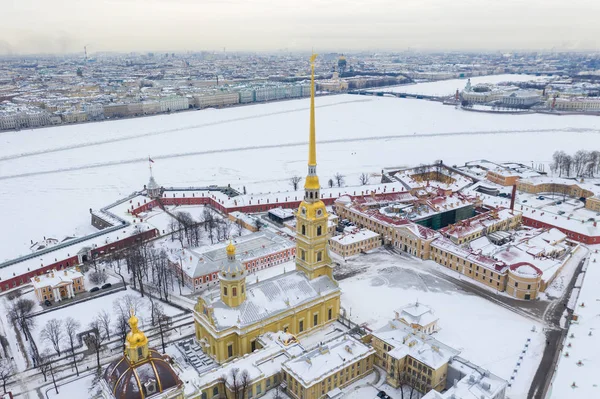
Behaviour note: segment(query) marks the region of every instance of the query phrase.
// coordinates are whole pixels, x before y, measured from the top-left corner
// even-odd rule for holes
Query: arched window
[[[237,289],[238,288],[234,287],[232,289],[232,296],[235,297],[237,296]]]
[[[318,252],[317,253],[317,262],[318,262],[322,260],[322,252],[320,251]]]
[[[226,296],[227,296],[227,288],[225,285],[223,288],[223,295]]]
[[[317,226],[317,236],[320,236],[322,233],[322,226]]]
[[[305,260],[305,251],[303,250],[301,250],[301,259],[304,260]]]
[[[301,227],[301,233],[302,235],[306,235],[306,227],[307,226],[303,225]]]

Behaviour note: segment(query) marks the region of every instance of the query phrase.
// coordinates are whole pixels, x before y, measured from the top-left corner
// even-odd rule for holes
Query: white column
[[[60,293],[58,289],[54,287],[53,292],[55,302],[58,302],[60,299]]]
[[[68,285],[67,288],[68,298],[73,298],[74,296],[73,287],[72,283],[71,285]]]

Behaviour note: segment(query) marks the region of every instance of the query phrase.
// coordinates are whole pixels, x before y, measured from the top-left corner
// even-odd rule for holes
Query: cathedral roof
[[[155,189],[159,188],[159,186],[156,182],[153,176],[151,176],[147,185],[147,189]]]
[[[239,306],[235,308],[230,307],[222,301],[218,291],[214,290],[209,291],[202,295],[205,304],[212,308],[212,317],[216,329],[220,330],[232,327],[242,328],[314,300],[331,293],[340,291],[339,286],[327,276],[323,276],[309,280],[303,272],[293,271],[264,280],[247,286],[246,300]]]
[[[134,364],[130,363],[125,355],[110,364],[105,370],[103,378],[110,389],[113,396],[117,399],[138,399],[151,398],[156,394],[167,391],[173,388],[180,386],[182,383],[173,369],[164,357],[154,350],[150,348],[148,358],[141,362]]]

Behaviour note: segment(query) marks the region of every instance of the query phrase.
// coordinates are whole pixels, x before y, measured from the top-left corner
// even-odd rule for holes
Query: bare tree
[[[229,386],[231,387],[231,391],[233,394],[231,398],[234,399],[239,399],[240,388],[239,373],[240,372],[239,368],[234,367],[229,371],[229,376],[225,375],[222,376],[222,380],[223,380],[226,386],[229,381]]]
[[[247,370],[243,370],[240,374],[239,378],[240,382],[240,394],[241,398],[245,398],[246,396],[247,391],[251,384],[251,380],[249,372]]]
[[[4,358],[0,359],[0,379],[2,382],[3,387],[3,391],[6,395],[7,392],[6,389],[7,382],[8,383],[13,376],[14,374],[14,368],[12,362],[7,358]]]
[[[76,320],[71,317],[66,318],[64,323],[65,327],[65,335],[68,342],[71,353],[73,357],[73,361],[77,377],[79,375],[76,355],[75,352],[75,346],[78,332],[82,325]]]
[[[162,348],[164,353],[166,351],[165,338],[169,330],[170,322],[170,317],[166,315],[162,306],[162,305],[158,304],[155,309],[156,319],[156,323],[152,325],[158,326],[158,329],[161,341]]]
[[[47,382],[47,375],[50,369],[51,361],[51,355],[48,349],[45,349],[42,354],[37,353],[33,355],[34,364],[42,374],[44,378],[44,382]]]
[[[98,285],[99,284],[103,284],[107,281],[108,277],[108,275],[104,269],[98,269],[100,270],[90,272],[89,276],[88,277],[90,281],[94,284]]]
[[[106,341],[106,337],[102,333],[102,328],[97,320],[93,320],[89,325],[89,334],[85,337],[85,341],[89,347],[95,351],[97,360],[97,367],[100,368],[100,352],[105,341]]]
[[[42,330],[40,334],[41,338],[52,345],[54,349],[58,356],[61,356],[60,344],[63,339],[63,331],[62,320],[54,319],[50,319]]]
[[[370,178],[368,174],[366,173],[362,173],[359,177],[360,184],[363,185],[367,185],[369,182]]]
[[[106,339],[110,339],[110,335],[111,317],[109,313],[105,310],[102,310],[97,316],[96,320],[98,321],[98,324],[102,331],[106,337]]]
[[[25,340],[28,341],[31,336],[31,331],[35,324],[35,318],[29,317],[33,311],[35,304],[33,300],[28,299],[20,298],[11,305],[8,312],[11,320],[14,326],[18,328],[23,334],[25,336]]]
[[[289,182],[295,192],[296,191],[298,190],[298,186],[301,181],[302,180],[300,176],[294,175],[289,180]]]
[[[241,219],[237,219],[236,224],[236,233],[238,237],[242,236],[244,229],[243,223]]]
[[[344,183],[344,178],[345,176],[338,172],[338,173],[335,174],[334,177],[333,177],[337,185],[337,187],[341,187]]]

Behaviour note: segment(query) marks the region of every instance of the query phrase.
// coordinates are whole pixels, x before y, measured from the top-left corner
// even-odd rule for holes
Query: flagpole
[[[148,156],[149,168],[151,177],[153,176],[152,171],[152,165],[151,158],[152,157]]]

